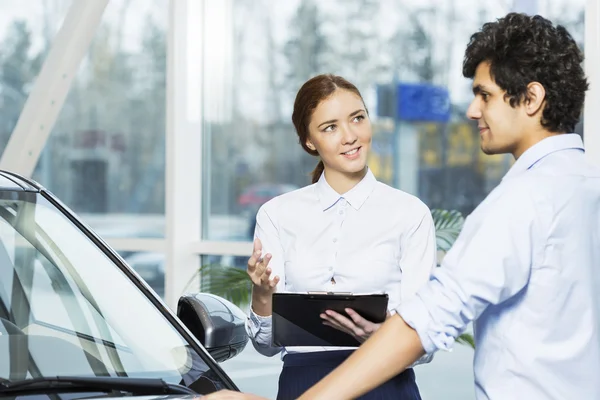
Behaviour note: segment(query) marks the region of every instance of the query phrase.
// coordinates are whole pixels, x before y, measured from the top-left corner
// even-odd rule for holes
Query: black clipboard
[[[330,293],[324,292],[312,293],[307,294],[299,293],[274,293],[272,303],[273,345],[278,347],[303,346],[352,347],[361,345],[353,336],[323,324],[320,314],[327,310],[332,310],[346,316],[345,308],[351,308],[364,318],[372,322],[379,323],[385,321],[387,312],[388,294],[373,294],[357,295],[341,293]]]

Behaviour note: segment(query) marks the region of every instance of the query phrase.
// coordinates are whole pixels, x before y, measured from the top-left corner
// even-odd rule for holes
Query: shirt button
[[[331,266],[327,269],[329,269],[329,271],[333,271],[333,267]]]
[[[337,242],[337,238],[333,238],[333,242],[336,243]]]
[[[339,210],[338,214],[339,213],[341,215],[345,214],[344,213],[344,211],[343,210]]]

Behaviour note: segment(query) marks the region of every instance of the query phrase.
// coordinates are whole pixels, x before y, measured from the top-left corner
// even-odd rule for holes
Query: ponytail
[[[324,164],[322,160],[320,160],[315,168],[312,172],[312,184],[317,183],[324,170]]]

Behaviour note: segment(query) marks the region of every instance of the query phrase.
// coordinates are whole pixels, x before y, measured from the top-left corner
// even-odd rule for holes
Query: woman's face
[[[338,88],[331,96],[321,101],[313,113],[309,126],[309,137],[306,144],[310,148],[317,151],[323,162],[326,170],[330,170],[345,174],[355,174],[364,170],[367,160],[367,156],[371,146],[372,136],[371,125],[363,102],[359,96],[350,91]]]

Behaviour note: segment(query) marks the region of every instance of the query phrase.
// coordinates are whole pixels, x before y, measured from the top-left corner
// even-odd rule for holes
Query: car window
[[[193,385],[202,382],[202,391],[209,392],[226,386],[213,368],[218,368],[204,355],[196,353],[171,324],[126,275],[121,269],[67,218],[39,194],[21,193],[15,201],[14,194],[0,193],[0,316],[27,338],[26,345],[7,335],[0,335],[0,378],[11,379],[16,376],[35,377],[66,375],[89,376],[123,376],[149,378],[159,377],[170,383]],[[6,354],[26,354],[31,361],[20,364]]]

